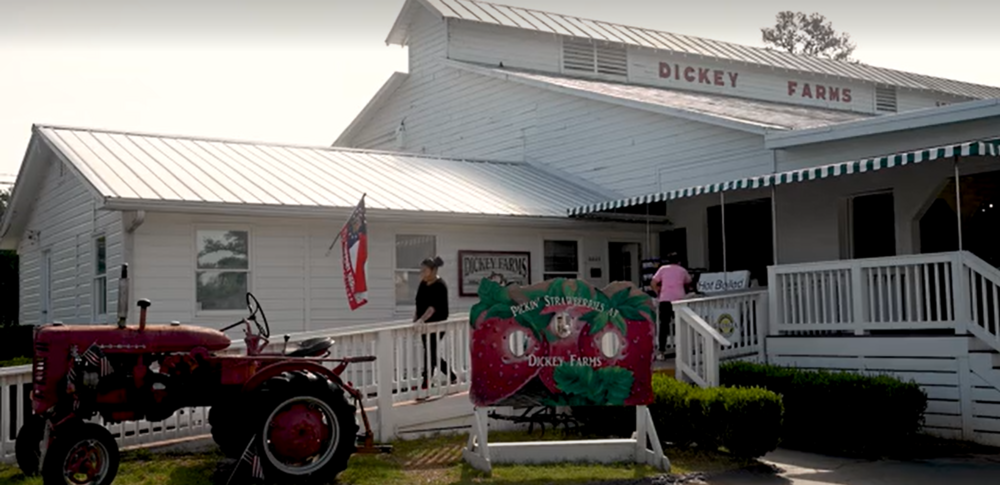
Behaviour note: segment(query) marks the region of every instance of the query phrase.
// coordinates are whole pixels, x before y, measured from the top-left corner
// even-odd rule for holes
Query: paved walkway
[[[714,477],[708,481],[709,485],[977,485],[1000,484],[1000,455],[976,455],[958,458],[905,461],[874,461],[843,459],[784,450],[778,450],[766,456],[763,461],[782,469],[779,474],[740,472]]]

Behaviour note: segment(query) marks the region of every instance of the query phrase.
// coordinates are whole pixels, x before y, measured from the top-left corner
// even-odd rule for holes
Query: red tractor
[[[16,459],[25,475],[42,474],[44,483],[110,485],[118,472],[119,452],[115,439],[105,427],[88,420],[99,414],[107,424],[144,419],[153,422],[168,418],[181,408],[210,406],[209,421],[213,438],[228,457],[254,456],[252,469],[273,482],[308,483],[332,481],[355,452],[377,453],[388,449],[375,446],[360,392],[339,378],[349,363],[375,361],[374,356],[327,359],[333,341],[328,338],[310,339],[289,349],[287,335],[281,348],[271,348],[269,324],[256,298],[247,292],[248,317],[221,330],[177,324],[145,325],[149,300],[139,300],[140,316],[139,326],[127,326],[127,266],[122,267],[117,325],[43,325],[35,329],[32,400],[33,412],[16,436]],[[232,342],[223,332],[243,326],[246,355],[223,354]],[[365,434],[358,436],[359,427],[355,417],[360,408]],[[331,371],[323,362],[339,362]]]

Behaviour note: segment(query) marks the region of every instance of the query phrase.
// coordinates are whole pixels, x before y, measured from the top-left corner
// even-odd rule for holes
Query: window
[[[626,77],[628,73],[627,62],[627,49],[623,46],[606,43],[599,44],[587,39],[563,38],[563,71]]]
[[[560,277],[573,279],[577,278],[579,269],[578,244],[576,241],[552,241],[548,240],[544,242],[544,269],[543,280],[548,280]]]
[[[102,316],[107,314],[107,248],[106,237],[100,236],[94,240],[94,245],[95,251],[94,255],[95,259],[94,266],[95,270],[94,283],[94,312],[96,316]]]
[[[436,254],[436,237],[424,235],[397,235],[395,250],[395,290],[397,306],[414,306],[416,293],[419,286],[420,280],[421,262],[427,258],[433,258]]]
[[[246,308],[246,294],[249,290],[249,255],[248,251],[249,233],[244,230],[198,230],[197,235],[196,287],[196,310],[201,311],[240,310]]]

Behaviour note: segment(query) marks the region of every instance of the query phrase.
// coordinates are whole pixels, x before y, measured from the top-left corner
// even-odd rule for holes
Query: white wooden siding
[[[877,374],[884,373],[915,382],[928,394],[928,405],[925,415],[925,431],[947,438],[960,438],[963,428],[962,406],[970,408],[971,427],[978,442],[994,445],[1000,444],[1000,428],[994,424],[1000,417],[1000,409],[988,405],[997,390],[986,386],[984,382],[975,382],[969,370],[969,337],[879,337],[772,337],[767,340],[768,363],[777,365],[819,370],[856,371]]]
[[[114,319],[117,305],[118,276],[122,259],[122,235],[121,216],[119,212],[97,210],[95,199],[76,176],[55,158],[49,158],[44,178],[25,229],[39,234],[36,241],[23,237],[18,248],[20,259],[20,323],[25,324],[50,323],[57,320],[67,324],[93,322],[93,287],[95,252],[94,239],[98,234],[106,236],[107,288],[108,323]],[[42,251],[51,251],[51,312],[45,322],[41,322],[41,289]]]
[[[347,304],[338,244],[330,255],[326,254],[341,221],[326,221],[265,218],[219,217],[150,213],[135,234],[134,264],[130,274],[134,279],[134,298],[149,298],[152,302],[148,317],[155,321],[175,321],[220,327],[236,321],[246,312],[206,313],[195,312],[195,227],[246,227],[250,229],[251,290],[260,301],[274,334],[336,327],[411,317],[410,308],[396,308],[394,289],[395,234],[423,234],[436,236],[437,251],[445,262],[441,272],[451,291],[453,313],[463,311],[474,303],[475,298],[458,298],[458,250],[514,250],[532,252],[532,281],[541,281],[543,269],[543,240],[548,239],[580,240],[580,276],[589,265],[601,265],[604,278],[591,281],[600,285],[607,283],[607,241],[645,243],[645,228],[638,225],[625,229],[614,226],[581,224],[578,230],[505,227],[369,223],[369,303],[357,311],[350,311]]]
[[[411,36],[408,47],[409,65],[409,72],[413,75],[419,75],[425,71],[432,70],[435,63],[440,60],[445,58],[448,47],[448,36],[445,22],[436,18],[429,12],[424,9],[416,9],[420,11],[415,15],[412,26],[409,31]]]
[[[449,38],[448,59],[497,66],[502,62],[504,67],[554,72],[560,72],[561,46],[558,36],[508,27],[474,23],[449,18],[448,24]]]
[[[452,69],[443,68],[431,79],[408,79],[347,145],[362,148],[391,149],[390,143],[360,143],[392,130],[405,118],[406,128],[405,151],[449,156],[521,161],[544,164],[628,196],[765,173],[772,168],[772,156],[764,149],[762,137],[737,131],[557,93]]]
[[[931,108],[968,101],[970,101],[970,99],[943,93],[932,93],[903,89],[897,89],[897,96],[898,112],[912,111],[919,109]]]
[[[926,128],[904,130],[888,133],[813,144],[776,150],[777,171],[794,170],[826,164],[866,158],[924,148],[928,148],[964,142],[979,139],[996,137],[1000,131],[997,118],[977,120],[943,125]]]

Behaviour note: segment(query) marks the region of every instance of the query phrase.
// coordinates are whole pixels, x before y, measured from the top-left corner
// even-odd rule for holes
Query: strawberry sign
[[[525,287],[503,286],[489,279],[481,280],[478,290],[479,302],[470,310],[472,371],[471,401],[478,407],[503,406],[632,406],[652,404],[652,379],[655,327],[655,306],[651,298],[630,283],[617,282],[599,290],[583,281],[558,278]]]

